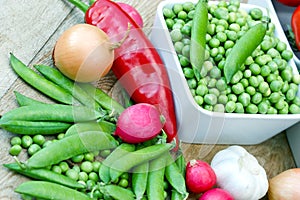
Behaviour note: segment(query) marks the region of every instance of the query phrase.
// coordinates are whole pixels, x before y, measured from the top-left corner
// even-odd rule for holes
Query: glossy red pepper
[[[292,31],[293,31],[295,39],[295,42],[298,50],[300,51],[300,6],[298,6],[295,10],[292,15],[291,22]]]
[[[299,5],[300,5],[300,0],[276,0],[279,2],[285,5],[295,7]]]
[[[168,75],[165,67],[157,51],[143,31],[129,15],[115,2],[108,0],[98,0],[91,5],[85,12],[85,22],[98,27],[108,34],[108,35],[113,42],[120,41],[128,30],[128,25],[130,25],[129,35],[121,46],[115,50],[115,59],[112,70],[122,85],[127,91],[135,103],[149,103],[157,106],[157,107],[165,118],[164,130],[168,136],[167,141],[170,142],[175,138],[177,141],[177,128],[175,111],[173,97]],[[80,1],[68,0],[76,5]],[[85,11],[85,8],[77,5],[81,10]]]

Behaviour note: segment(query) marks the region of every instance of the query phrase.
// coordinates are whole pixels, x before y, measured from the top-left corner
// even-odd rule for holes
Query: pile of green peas
[[[201,79],[197,80],[195,76],[189,60],[190,55],[191,33],[191,29],[195,12],[195,4],[188,2],[180,4],[174,4],[171,8],[165,7],[163,12],[168,29],[183,72],[195,101],[198,105],[209,111],[232,113],[267,114],[296,114],[300,113],[300,99],[297,95],[300,78],[299,74],[294,72],[289,63],[293,56],[292,50],[287,49],[287,44],[281,41],[275,34],[275,26],[271,21],[270,17],[264,16],[262,10],[258,8],[253,8],[247,11],[241,8],[239,0],[230,0],[229,2],[223,1],[213,4],[208,4],[208,23],[206,36],[205,59],[201,72]],[[223,69],[225,62],[227,56],[237,40],[244,35],[247,30],[257,23],[262,21],[268,23],[268,29],[263,41],[260,45],[246,60],[228,84],[225,81]]]

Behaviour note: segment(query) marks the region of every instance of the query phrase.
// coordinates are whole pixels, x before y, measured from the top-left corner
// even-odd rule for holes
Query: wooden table
[[[0,115],[17,106],[13,92],[17,91],[40,100],[49,101],[49,100],[31,88],[15,75],[9,64],[9,53],[12,52],[22,61],[30,66],[34,64],[40,63],[52,65],[51,55],[55,42],[62,32],[72,25],[79,23],[83,23],[83,13],[78,9],[68,3],[64,0],[45,0],[41,1],[23,0],[0,0],[0,20],[1,24],[0,29]],[[281,133],[276,136],[261,144],[244,147],[257,158],[260,163],[266,170],[269,178],[270,178],[282,171],[296,166],[295,164],[286,139],[285,133]],[[18,175],[9,171],[2,166],[3,163],[13,162],[13,158],[8,153],[10,146],[9,141],[13,135],[3,130],[0,130],[0,139],[1,143],[0,148],[0,199],[20,199],[20,196],[14,192],[14,188],[20,183],[27,179],[22,176]],[[226,145],[204,145],[182,144],[183,149],[186,161],[194,158],[204,160],[209,162],[214,154],[218,151],[228,146]],[[145,31],[148,35],[154,19],[157,6],[161,0],[153,0],[149,1],[143,0],[122,0],[125,2],[135,6],[142,16],[144,20]],[[116,89],[115,84],[115,79],[111,73],[101,80],[101,88],[112,95]],[[23,151],[20,157],[20,160],[24,159],[26,155]]]

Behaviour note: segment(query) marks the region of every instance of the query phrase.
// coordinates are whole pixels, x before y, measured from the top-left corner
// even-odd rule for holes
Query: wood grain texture
[[[0,32],[0,115],[17,106],[13,91],[18,91],[26,95],[36,99],[50,102],[50,100],[24,83],[21,79],[16,76],[10,67],[8,58],[11,51],[26,64],[32,67],[33,64],[42,64],[53,65],[51,55],[55,42],[62,32],[74,24],[83,23],[83,14],[79,9],[75,8],[64,0],[48,0],[38,1],[24,0],[20,1],[14,0],[0,0],[0,22],[1,20]],[[270,178],[283,171],[296,166],[289,148],[285,133],[281,133],[259,145],[243,146],[256,157],[261,165],[266,169],[267,173]],[[13,199],[20,199],[20,196],[14,192],[16,186],[27,179],[4,168],[2,164],[15,161],[8,153],[10,146],[9,141],[13,134],[0,129],[0,191],[0,200]],[[182,147],[186,161],[193,159],[201,159],[207,162],[210,162],[215,153],[222,149],[228,147],[228,145],[209,145],[191,144],[183,143]],[[149,1],[143,0],[121,0],[124,2],[133,5],[141,14],[144,20],[144,30],[147,35],[150,34],[157,6],[162,0],[153,0]],[[121,86],[116,83],[116,79],[112,73],[110,73],[98,82],[98,86],[117,99],[120,99],[120,94]],[[26,159],[26,153],[24,150],[19,158],[21,161]],[[190,199],[195,199],[197,195],[191,195]]]

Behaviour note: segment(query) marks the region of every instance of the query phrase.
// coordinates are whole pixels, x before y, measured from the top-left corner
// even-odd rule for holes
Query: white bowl
[[[160,3],[158,7],[153,27],[150,35],[150,39],[158,51],[165,64],[170,80],[174,98],[177,118],[178,122],[178,131],[179,139],[184,142],[191,143],[218,144],[258,144],[270,138],[300,121],[300,114],[273,115],[253,114],[220,113],[208,111],[196,104],[190,91],[172,43],[169,32],[164,19],[162,11],[164,7],[171,7],[176,3],[183,3],[189,1],[195,3],[199,0],[168,0]],[[248,4],[241,3],[241,9],[248,10],[254,7],[259,7],[266,15],[267,11],[276,27],[276,34],[280,39],[288,44],[288,42],[280,25],[271,2],[267,1],[263,1],[264,7],[252,4],[251,5],[249,0]],[[293,60],[289,64],[294,68],[294,73],[298,73],[297,68]],[[209,3],[216,3],[212,1]]]

